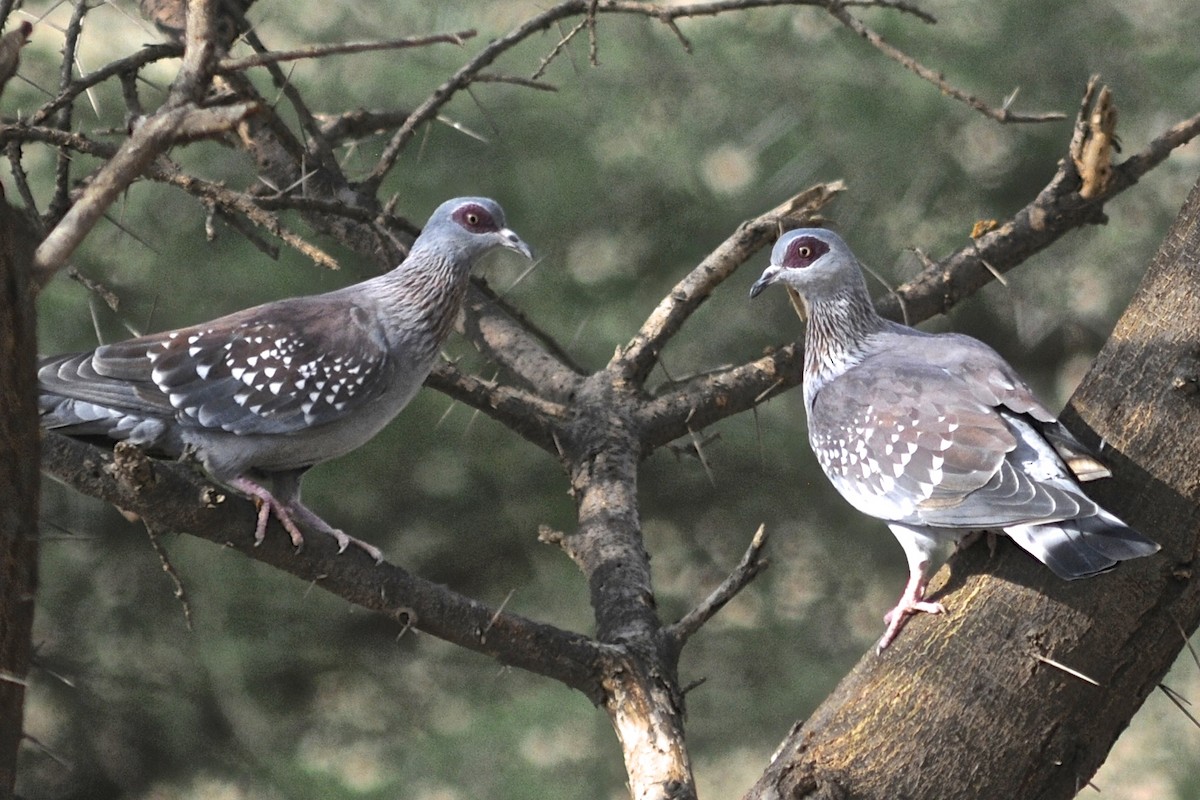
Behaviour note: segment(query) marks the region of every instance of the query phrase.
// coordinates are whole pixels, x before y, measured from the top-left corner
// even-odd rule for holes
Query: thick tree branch
[[[553,402],[566,402],[578,388],[585,373],[556,342],[521,313],[498,296],[481,280],[473,279],[467,296],[462,319],[464,333],[488,359],[501,365],[527,389]]]
[[[557,456],[556,433],[568,416],[568,407],[544,400],[539,397],[503,384],[462,373],[453,364],[443,363],[435,368],[426,381],[426,385],[444,393],[455,400],[482,411],[553,456]]]
[[[590,376],[575,394],[572,419],[559,440],[577,505],[578,529],[562,538],[562,546],[587,579],[599,641],[620,646],[628,656],[625,668],[610,677],[605,707],[622,746],[632,796],[637,800],[688,800],[696,795],[684,733],[683,702],[677,675],[678,650],[664,630],[656,612],[649,557],[643,543],[637,500],[637,474],[640,450],[630,414],[637,396],[609,369]]]

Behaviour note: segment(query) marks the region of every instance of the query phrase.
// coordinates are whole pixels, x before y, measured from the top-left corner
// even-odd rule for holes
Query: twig
[[[674,639],[677,647],[681,647],[695,633],[769,565],[769,561],[762,557],[762,552],[768,541],[765,525],[760,524],[749,546],[737,566],[707,598],[678,621],[664,629],[667,634]]]
[[[846,3],[835,0],[829,0],[825,4],[826,10],[842,24],[874,46],[881,52],[907,69],[935,86],[942,92],[964,103],[988,117],[1002,123],[1045,122],[1064,119],[1065,115],[1057,112],[1030,114],[1015,113],[1006,108],[993,108],[976,97],[949,84],[941,74],[925,66],[889,43],[881,36],[845,10]]]
[[[88,9],[87,0],[76,0],[75,7],[67,28],[62,53],[59,93],[63,95],[71,84],[76,51],[84,17]],[[60,148],[56,162],[55,175],[55,187],[48,206],[47,214],[50,224],[56,224],[67,211],[70,206],[70,171],[71,159],[68,153]],[[68,104],[58,108],[54,116],[54,126],[63,131],[69,131],[72,126],[72,106]]]
[[[141,68],[158,61],[181,56],[183,51],[179,44],[170,43],[145,46],[129,56],[110,63],[70,83],[59,91],[58,95],[37,110],[29,119],[28,124],[36,126],[43,123],[59,110],[67,107],[80,94],[112,77],[127,74],[136,74]]]
[[[283,51],[261,52],[247,57],[234,59],[230,58],[221,60],[218,65],[218,72],[229,73],[286,61],[321,58],[332,55],[349,54],[424,46],[439,43],[447,43],[461,45],[478,34],[474,28],[455,32],[372,42],[359,42],[319,45],[299,49]]]
[[[182,610],[187,631],[193,631],[193,618],[191,606],[181,577],[171,561],[167,552],[162,546],[158,533],[150,524],[146,523],[146,529],[151,546],[158,557],[163,570],[168,575],[174,586],[174,596],[179,600]]]
[[[545,83],[532,79],[523,78],[518,76],[514,76],[486,73],[480,73],[474,77],[473,83],[503,83],[520,86],[546,92],[557,92],[558,88],[554,85]]]
[[[73,266],[67,266],[66,274],[102,300],[109,309],[115,312],[119,309],[120,301],[118,295],[102,283],[89,278],[81,273]]]
[[[588,25],[588,21],[586,17],[585,19],[576,24],[572,29],[562,36],[547,55],[543,57],[538,67],[531,76],[530,80],[535,82],[543,76],[550,65],[565,49],[571,40]]]

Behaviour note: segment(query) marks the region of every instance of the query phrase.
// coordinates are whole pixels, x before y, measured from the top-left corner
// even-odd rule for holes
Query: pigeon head
[[[413,245],[413,253],[430,247],[464,257],[467,263],[471,263],[496,248],[510,249],[528,258],[533,259],[532,250],[516,233],[507,227],[503,210],[493,199],[480,197],[462,197],[446,201],[435,210]]]
[[[755,297],[771,284],[782,282],[792,287],[804,297],[810,297],[814,294],[835,292],[852,280],[862,281],[855,257],[840,236],[826,229],[804,228],[790,231],[779,238],[772,250],[770,264],[751,288],[750,296]]]

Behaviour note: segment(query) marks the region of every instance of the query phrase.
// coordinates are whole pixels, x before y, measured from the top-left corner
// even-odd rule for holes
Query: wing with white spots
[[[872,356],[820,390],[813,402],[810,423],[810,440],[827,475],[844,497],[862,512],[890,520],[944,527],[969,528],[993,527],[1074,517],[1095,505],[1075,489],[1053,449],[1023,417],[981,403],[960,377],[935,364],[914,363],[910,356],[884,355]]]
[[[91,360],[95,373],[115,381],[132,383],[141,402],[153,406],[170,405],[179,424],[240,434],[275,434],[292,432],[334,421],[376,398],[385,390],[390,370],[383,332],[365,309],[348,302],[330,303],[328,297],[316,305],[308,298],[297,298],[243,311],[205,324],[97,348]]]

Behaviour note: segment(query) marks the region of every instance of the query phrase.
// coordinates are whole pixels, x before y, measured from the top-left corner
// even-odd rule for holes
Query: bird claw
[[[266,489],[244,477],[230,483],[234,487],[250,495],[258,509],[255,532],[255,547],[260,546],[264,540],[270,516],[273,513],[288,533],[297,552],[303,549],[304,537],[293,517],[298,518],[311,527],[333,537],[338,542],[338,554],[344,553],[352,543],[363,550],[379,565],[385,560],[382,551],[373,545],[353,537],[331,526],[305,506],[296,501],[286,506]]]
[[[295,548],[299,551],[303,546],[303,536],[293,521],[287,510],[274,496],[264,489],[249,481],[240,481],[235,487],[250,494],[258,510],[254,537],[255,541],[254,547],[261,546],[265,538],[270,516],[273,513],[288,533]]]
[[[947,612],[945,608],[940,602],[931,602],[906,598],[902,598],[899,604],[885,615],[884,620],[887,627],[876,648],[876,654],[880,653],[893,642],[909,618],[916,613],[942,614]]]
[[[946,612],[944,605],[939,602],[917,601],[911,603],[899,605],[887,613],[884,617],[885,624],[890,624],[895,615],[899,613],[905,616],[920,613],[941,614]]]
[[[352,543],[364,551],[374,560],[376,564],[381,564],[384,560],[384,555],[380,549],[364,541],[351,536],[341,530],[330,527],[327,533],[335,538],[338,544],[338,554],[344,553]]]

